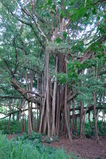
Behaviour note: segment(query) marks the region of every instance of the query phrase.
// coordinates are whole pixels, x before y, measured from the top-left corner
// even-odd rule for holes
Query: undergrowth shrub
[[[34,141],[37,145],[37,143],[41,143],[42,138],[42,134],[38,133],[32,131],[30,135],[26,134],[28,133],[23,133],[23,135],[17,137],[13,140],[19,141],[20,140],[23,142],[28,142],[26,141],[30,142],[33,141],[34,144]]]
[[[85,135],[88,134],[92,135],[93,137],[95,135],[94,122],[93,120],[91,123],[92,129],[87,121],[85,124],[85,131],[84,129]],[[106,122],[101,123],[103,122],[102,121],[98,121],[98,135],[101,136],[106,136]]]
[[[95,135],[95,128],[94,125],[95,125],[94,121],[91,121],[91,126],[90,125],[89,122],[85,122],[85,129],[84,129],[84,133],[86,135],[86,134],[89,134],[89,135],[94,136]],[[98,126],[98,134],[99,136],[106,136],[106,121],[103,122],[102,124],[102,121],[98,121],[97,127]],[[80,135],[80,123],[79,122],[77,122],[77,131],[78,131],[78,135]],[[74,132],[75,133],[74,135],[76,135],[76,132]],[[93,127],[91,128],[91,127]]]

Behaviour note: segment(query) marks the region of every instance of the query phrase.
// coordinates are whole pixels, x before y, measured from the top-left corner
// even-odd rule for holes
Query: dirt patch
[[[8,140],[10,140],[17,137],[22,135],[22,133],[18,134],[8,134],[6,135]]]
[[[48,144],[50,146],[58,148],[64,147],[65,150],[69,153],[71,151],[75,153],[73,154],[77,154],[77,156],[84,158],[82,159],[86,158],[90,159],[94,159],[98,157],[100,157],[104,159],[106,159],[106,138],[101,138],[100,140],[102,144],[102,146],[98,143],[97,143],[92,139],[83,138],[77,139],[73,139],[72,143],[67,139],[64,137],[60,137],[59,140],[59,142],[56,142]]]
[[[98,157],[101,157],[101,159],[106,159],[106,137],[101,137],[100,140],[102,144],[101,146],[100,144],[95,142],[93,138],[92,139],[82,138],[77,139],[73,139],[73,140],[71,143],[67,138],[63,137],[60,137],[58,142],[54,142],[49,144],[45,144],[47,147],[47,145],[55,148],[62,148],[62,147],[69,153],[70,151],[74,152],[74,154],[82,158],[83,159],[87,158],[90,159],[94,159]],[[21,134],[16,134],[12,135],[7,135],[7,137],[9,140],[16,137],[20,135],[23,135]]]

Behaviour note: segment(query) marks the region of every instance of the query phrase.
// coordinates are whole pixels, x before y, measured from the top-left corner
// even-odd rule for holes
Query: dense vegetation
[[[6,120],[1,120],[0,123],[0,130],[1,130],[3,134],[14,134],[12,135],[17,134],[21,134],[22,131],[21,126],[21,122],[20,120],[17,124],[17,120],[11,120],[11,122],[8,130],[7,131],[8,123],[8,119]],[[89,134],[90,136],[94,136],[95,135],[94,128],[94,121],[92,121],[90,126],[89,122],[85,122],[85,127],[84,132],[85,136]],[[98,135],[101,136],[106,136],[106,122],[98,121]],[[78,133],[77,135],[81,134],[80,133],[80,123],[77,123],[77,131],[78,129],[77,133]],[[26,119],[25,125],[25,129],[24,133],[27,133],[27,121]],[[73,134],[76,135],[76,133],[77,132],[73,131]]]
[[[19,126],[22,132],[27,131],[28,135],[33,131],[35,131],[48,136],[59,136],[65,134],[71,141],[73,137],[83,137],[87,134],[86,127],[86,123],[87,121],[88,133],[94,135],[96,140],[99,141],[99,135],[105,135],[106,126],[104,126],[106,122],[106,29],[105,0],[67,0],[63,1],[59,0],[26,0],[22,1],[18,0],[0,0],[0,112],[2,120],[6,118],[8,119],[8,124],[6,128],[6,132],[9,132],[12,122],[17,121],[17,126]],[[12,148],[14,144],[14,142],[9,143],[6,141],[8,145]],[[24,146],[21,141],[17,144]],[[33,146],[28,145],[30,150]],[[19,153],[16,151],[12,149],[14,153]],[[12,131],[16,133],[16,129]],[[32,155],[36,151],[32,151]],[[20,147],[17,146],[16,149]],[[37,155],[39,155],[37,150]]]
[[[63,159],[67,159],[76,158],[78,157],[74,157],[73,153],[70,153],[70,155],[67,155],[64,150],[64,149],[57,150],[57,149],[50,147],[46,147],[39,142],[40,138],[37,138],[36,134],[30,135],[30,139],[29,139],[24,135],[19,138],[19,136],[17,139],[9,141],[8,140],[6,137],[6,136],[0,134],[0,158],[5,159],[30,159],[28,158],[35,159],[56,159],[54,158]],[[34,138],[31,138],[32,137]]]

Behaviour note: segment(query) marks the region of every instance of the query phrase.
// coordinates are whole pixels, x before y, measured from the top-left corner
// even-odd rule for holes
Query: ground
[[[75,153],[73,154],[75,154],[83,159],[87,158],[88,159],[94,159],[98,157],[101,157],[101,159],[106,159],[106,137],[100,137],[101,144],[100,144],[93,140],[95,139],[91,138],[89,139],[85,138],[73,139],[73,141],[71,142],[66,138],[62,136],[63,137],[60,137],[58,142],[54,142],[47,145],[54,147],[59,148],[65,147],[63,148],[69,153],[71,151]],[[16,134],[12,135],[7,135],[7,138],[10,139],[17,136]]]

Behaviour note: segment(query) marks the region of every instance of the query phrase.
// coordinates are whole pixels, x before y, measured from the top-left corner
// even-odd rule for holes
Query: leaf
[[[62,39],[61,38],[57,38],[56,41],[57,43],[61,43],[62,41]]]
[[[84,49],[83,45],[80,45],[79,49],[82,53],[84,50]]]
[[[51,5],[52,4],[52,0],[48,0],[48,3],[46,4]]]
[[[100,16],[99,17],[98,15],[97,20],[100,20]]]
[[[96,9],[95,7],[92,11],[93,14],[96,15]]]
[[[78,19],[78,15],[74,14],[72,17],[73,22],[74,22]]]
[[[62,17],[63,17],[67,16],[64,11],[65,10],[60,10],[60,13]]]
[[[73,8],[69,10],[69,14],[72,15],[74,13],[74,9]]]
[[[86,8],[83,6],[82,6],[77,13],[77,15],[80,19],[86,12]]]
[[[66,40],[67,34],[67,32],[64,32],[63,35],[63,36]]]
[[[56,9],[56,5],[52,5],[52,9],[55,10]]]

